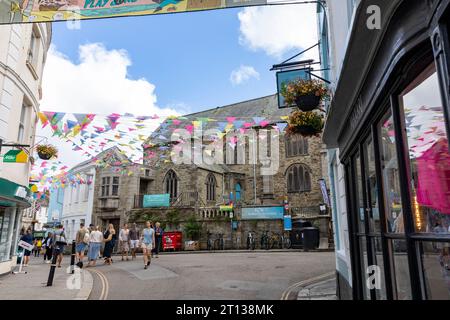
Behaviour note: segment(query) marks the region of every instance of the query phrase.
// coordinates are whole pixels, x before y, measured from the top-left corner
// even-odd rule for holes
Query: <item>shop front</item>
[[[31,195],[31,191],[27,188],[6,179],[0,178],[0,275],[11,272],[11,268],[16,264],[15,258],[17,248],[16,244],[20,231],[22,214],[22,210],[25,208],[30,207]]]
[[[379,300],[384,299],[450,299],[450,150],[448,141],[450,130],[450,0],[438,1],[408,0],[404,1],[378,1],[383,15],[383,24],[381,30],[371,30],[366,26],[367,14],[361,11],[357,12],[341,75],[330,110],[324,134],[324,141],[330,149],[338,149],[340,161],[345,173],[345,189],[351,262],[351,283],[341,287],[351,288],[351,296],[355,299]]]

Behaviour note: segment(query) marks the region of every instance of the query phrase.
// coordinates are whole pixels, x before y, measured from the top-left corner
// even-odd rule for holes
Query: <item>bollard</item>
[[[53,256],[48,279],[47,286],[52,286],[55,272],[57,259],[58,255],[58,250],[55,249],[55,246],[53,246],[53,251],[52,249]]]
[[[76,244],[74,239],[72,242],[71,259],[70,267],[71,273],[72,274],[74,274],[74,268],[75,260],[76,252],[75,254],[76,248]]]

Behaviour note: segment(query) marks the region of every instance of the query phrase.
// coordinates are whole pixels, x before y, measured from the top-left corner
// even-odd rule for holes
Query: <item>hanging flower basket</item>
[[[289,119],[289,123],[287,129],[287,134],[293,134],[297,133],[303,136],[316,136],[321,133],[324,126],[323,118],[320,114],[313,112],[309,112],[295,111],[290,115]]]
[[[36,149],[37,149],[38,155],[40,159],[44,160],[48,160],[52,158],[52,157],[56,157],[58,152],[57,148],[52,145],[38,145]]]
[[[312,111],[317,108],[320,104],[321,100],[321,97],[314,94],[310,94],[308,95],[300,96],[296,97],[296,98],[295,102],[297,107],[303,111]]]
[[[297,106],[300,110],[305,111],[311,111],[315,109],[319,108],[321,101],[329,96],[328,90],[324,83],[317,80],[308,80],[298,79],[282,85],[281,94],[284,98],[285,102],[288,106]]]

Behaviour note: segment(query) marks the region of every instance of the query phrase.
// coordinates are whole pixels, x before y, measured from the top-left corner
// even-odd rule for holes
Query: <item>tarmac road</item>
[[[102,261],[98,260],[98,266],[94,268],[88,268],[94,279],[94,285],[89,299],[96,300],[141,300],[158,299],[189,300],[193,299],[206,300],[251,300],[267,299],[271,300],[288,299],[297,299],[298,285],[313,280],[322,280],[333,276],[335,268],[334,252],[296,252],[292,251],[280,252],[256,251],[252,252],[216,253],[162,254],[156,259],[152,259],[152,265],[145,271],[142,256],[138,256],[135,261],[121,261],[119,256],[113,256],[114,263],[110,266],[102,265]]]

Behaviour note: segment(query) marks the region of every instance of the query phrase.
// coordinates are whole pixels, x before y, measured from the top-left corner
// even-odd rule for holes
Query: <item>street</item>
[[[205,300],[215,299],[230,300],[266,299],[277,300],[282,299],[297,299],[298,288],[296,285],[306,281],[332,277],[334,273],[334,252],[261,252],[165,254],[153,260],[148,270],[144,270],[142,256],[138,256],[135,261],[121,261],[119,256],[113,257],[114,262],[111,266],[101,265],[100,259],[97,267],[86,269],[91,272],[94,279],[94,284],[89,300],[125,299],[134,300],[144,299]]]

